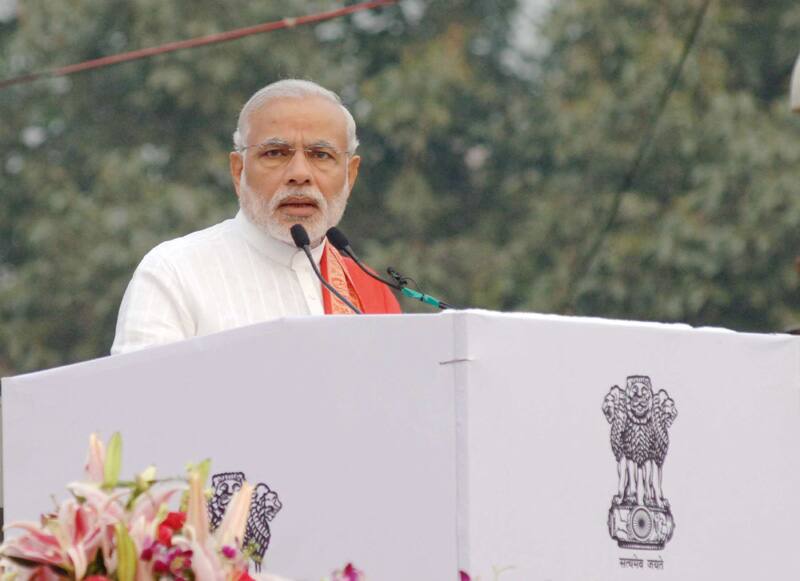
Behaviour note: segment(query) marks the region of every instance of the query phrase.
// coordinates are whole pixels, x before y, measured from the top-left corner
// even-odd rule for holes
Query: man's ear
[[[361,158],[357,155],[353,155],[348,162],[348,181],[349,189],[352,190],[357,178],[359,170]]]
[[[229,161],[230,171],[236,194],[238,197],[240,194],[240,183],[244,162],[243,156],[240,152],[232,151],[229,156]]]

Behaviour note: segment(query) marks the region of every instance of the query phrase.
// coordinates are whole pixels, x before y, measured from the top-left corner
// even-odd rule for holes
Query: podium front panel
[[[504,581],[663,580],[800,579],[800,563],[793,558],[800,515],[800,456],[800,340],[794,337],[739,334],[722,330],[538,315],[513,315],[475,311],[425,315],[285,319],[131,354],[4,380],[3,395],[6,506],[9,519],[35,518],[67,481],[79,478],[89,431],[124,432],[126,472],[156,463],[164,475],[181,473],[185,462],[211,456],[215,474],[245,473],[250,482],[267,484],[282,504],[272,522],[265,569],[296,579],[315,579],[351,560],[376,580],[454,580],[460,567],[478,578]]]
[[[90,431],[98,431],[106,438],[117,429],[124,435],[123,474],[129,475],[154,463],[162,476],[183,474],[186,463],[211,457],[213,474],[244,474],[252,484],[264,483],[276,494],[281,507],[270,523],[271,535],[263,568],[296,579],[317,579],[350,560],[377,580],[407,580],[410,563],[431,579],[452,579],[457,567],[455,528],[456,524],[455,407],[452,369],[439,363],[452,358],[452,325],[432,317],[379,317],[315,317],[280,320],[174,344],[4,380],[3,397],[7,521],[35,519],[52,506],[50,494],[65,497],[64,484],[80,478]]]

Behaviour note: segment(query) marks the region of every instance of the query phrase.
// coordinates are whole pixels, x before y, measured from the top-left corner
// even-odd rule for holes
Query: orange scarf
[[[320,262],[320,270],[326,281],[360,310],[365,311],[362,303],[340,253],[326,241],[325,246]],[[325,314],[353,314],[352,310],[323,286],[322,291]]]

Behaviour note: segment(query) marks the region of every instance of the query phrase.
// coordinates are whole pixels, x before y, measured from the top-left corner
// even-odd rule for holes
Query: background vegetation
[[[557,0],[542,8],[528,0],[403,0],[399,5],[337,20],[0,91],[0,375],[12,374],[105,355],[111,343],[119,301],[137,261],[155,244],[233,215],[237,207],[226,167],[230,138],[240,106],[260,86],[286,76],[310,78],[341,93],[360,125],[362,172],[342,228],[373,265],[392,265],[416,277],[427,291],[457,304],[488,308],[717,325],[748,331],[777,331],[800,322],[797,258],[800,252],[800,121],[788,112],[788,76],[800,49],[800,5],[794,0],[713,0],[636,174],[630,172],[703,0]],[[328,0],[252,1],[248,0],[24,0],[0,24],[0,78],[342,5]]]

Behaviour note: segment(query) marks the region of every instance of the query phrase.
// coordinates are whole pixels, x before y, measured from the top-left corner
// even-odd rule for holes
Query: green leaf
[[[196,466],[195,469],[199,477],[200,482],[204,485],[208,478],[210,471],[211,463],[210,459],[205,459]]]
[[[116,532],[119,561],[117,572],[117,577],[119,581],[134,581],[136,574],[137,559],[136,548],[134,543],[125,527],[121,522],[116,525]]]
[[[104,477],[103,488],[114,488],[118,482],[121,468],[122,441],[119,432],[115,432],[112,436],[110,440],[107,448],[104,469]]]

